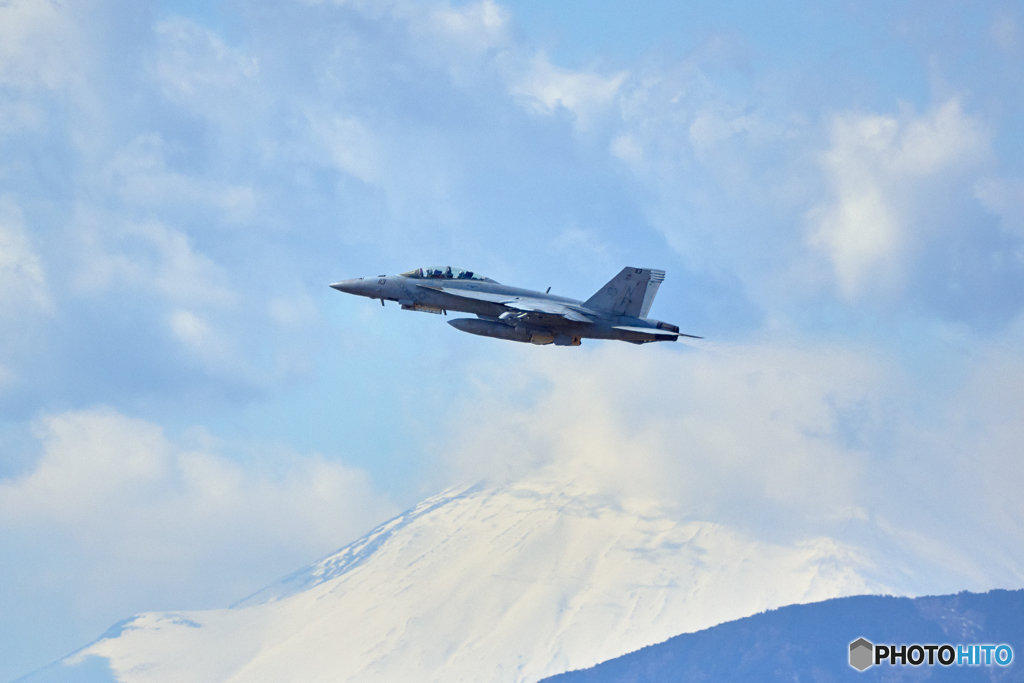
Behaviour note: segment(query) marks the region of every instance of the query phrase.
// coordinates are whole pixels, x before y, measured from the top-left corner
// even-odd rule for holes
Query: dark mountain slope
[[[983,594],[968,593],[912,599],[883,596],[857,596],[786,607],[723,624],[696,633],[684,634],[587,669],[543,679],[551,683],[664,683],[681,681],[750,682],[780,681],[825,683],[832,681],[884,682],[899,681],[1024,681],[1024,590],[996,590]],[[876,644],[1010,644],[1015,657],[1008,666],[890,666],[886,663],[859,672],[848,665],[849,644],[861,636]]]

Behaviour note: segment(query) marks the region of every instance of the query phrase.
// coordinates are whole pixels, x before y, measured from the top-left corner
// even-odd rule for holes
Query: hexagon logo
[[[874,648],[873,644],[863,638],[860,638],[850,644],[849,664],[859,671],[863,671],[873,664],[873,656]]]

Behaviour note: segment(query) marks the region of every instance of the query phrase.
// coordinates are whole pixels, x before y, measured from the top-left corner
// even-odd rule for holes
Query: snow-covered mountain
[[[127,683],[342,681],[535,681],[552,674],[589,666],[668,638],[780,606],[856,594],[893,591],[871,576],[871,564],[855,550],[824,537],[786,546],[763,543],[717,523],[672,520],[643,509],[625,508],[613,499],[568,491],[558,484],[533,482],[496,487],[478,485],[445,491],[379,527],[347,547],[228,608],[208,611],[144,613],[117,626],[96,642],[46,670],[49,681],[56,673],[104,669]]]

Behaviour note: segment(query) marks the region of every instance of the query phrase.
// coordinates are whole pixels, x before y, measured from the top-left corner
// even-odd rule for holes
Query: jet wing
[[[516,298],[516,300],[503,304],[509,308],[528,313],[556,316],[575,322],[591,323],[592,320],[573,308],[561,303],[531,298]]]
[[[655,328],[626,326],[614,326],[613,329],[644,334],[649,334],[654,336],[677,337],[684,337],[696,339],[702,339],[702,337]]]
[[[546,315],[560,317],[571,321],[591,324],[592,320],[574,308],[562,303],[543,299],[447,287],[418,284],[417,286],[462,298],[479,300],[502,305],[510,309],[532,314]]]
[[[415,286],[425,289],[436,291],[454,296],[500,304],[505,304],[519,299],[519,297],[494,293],[471,290],[466,290],[458,288],[450,288],[439,286],[418,284]]]

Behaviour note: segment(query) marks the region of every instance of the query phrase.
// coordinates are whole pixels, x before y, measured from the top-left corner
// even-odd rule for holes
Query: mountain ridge
[[[912,598],[882,595],[863,595],[835,598],[815,603],[785,606],[695,632],[680,635],[590,667],[545,678],[541,683],[671,683],[681,680],[732,683],[759,683],[763,681],[814,681],[818,683],[847,680],[868,683],[879,681],[916,681],[922,678],[963,681],[1024,681],[1024,667],[1016,659],[1024,655],[1024,590],[997,589],[983,593],[962,592],[948,595]],[[848,644],[861,637],[878,644],[967,644],[974,643],[1011,644],[1015,656],[1009,667],[931,666],[872,666],[860,673],[849,666]]]

